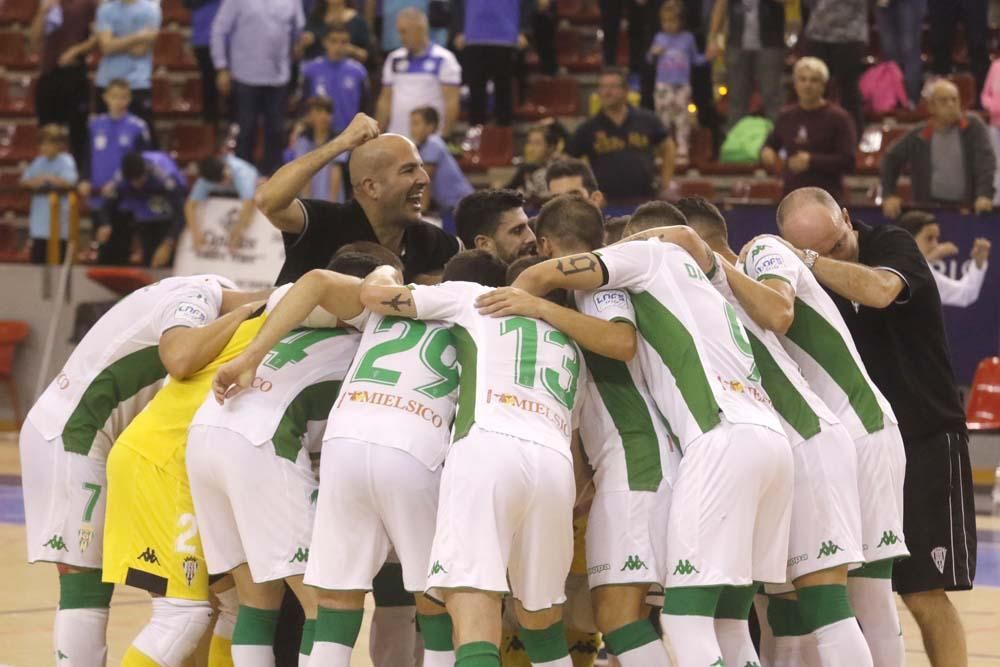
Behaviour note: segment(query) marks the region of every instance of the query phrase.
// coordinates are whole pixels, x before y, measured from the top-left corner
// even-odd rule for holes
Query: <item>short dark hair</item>
[[[618,241],[622,238],[624,230],[628,224],[630,219],[629,214],[612,218],[606,221],[604,239],[605,245],[609,245]]]
[[[430,125],[436,130],[439,125],[439,113],[433,106],[424,106],[416,107],[409,113],[420,115],[424,122]]]
[[[65,146],[68,141],[68,131],[66,126],[54,123],[50,123],[40,126],[38,136],[40,142],[48,142],[56,144],[60,146]]]
[[[306,113],[315,110],[321,110],[332,114],[334,110],[334,104],[331,98],[321,95],[316,95],[307,99],[304,106]]]
[[[609,66],[603,68],[599,73],[598,78],[606,76],[615,76],[619,78],[622,86],[628,86],[628,73],[626,69],[615,66]]]
[[[224,178],[224,163],[219,157],[212,156],[204,158],[198,162],[198,170],[199,176],[207,181],[214,183],[220,183]]]
[[[589,165],[585,162],[579,159],[573,158],[564,158],[555,161],[546,169],[546,184],[550,185],[552,181],[559,178],[579,176],[582,180],[583,187],[587,190],[588,194],[598,191],[599,187],[593,172]]]
[[[405,271],[402,262],[397,256],[385,247],[373,242],[359,241],[342,246],[337,250],[327,267],[330,270],[359,277],[363,277],[379,266],[386,265],[392,266],[402,273]]]
[[[506,277],[508,286],[512,284],[522,273],[529,268],[547,260],[544,258],[536,255],[520,257],[508,266]],[[547,293],[544,298],[559,305],[566,305],[568,301],[568,293],[566,289],[558,288]]]
[[[912,210],[901,215],[896,224],[905,230],[912,236],[916,237],[926,226],[937,223],[935,216],[929,212],[917,210]]]
[[[588,248],[595,249],[604,246],[604,218],[600,211],[592,202],[577,195],[568,194],[556,197],[547,202],[538,213],[536,225],[536,235],[563,241],[576,241],[586,244]]]
[[[710,238],[728,241],[728,228],[724,217],[719,209],[711,202],[701,196],[683,197],[675,203],[676,208],[683,214],[689,225],[696,229],[700,237],[706,240]]]
[[[146,176],[148,169],[146,162],[141,153],[137,151],[131,151],[124,155],[121,162],[121,170],[123,179],[127,182],[135,181]]]
[[[122,88],[128,91],[131,91],[130,85],[126,79],[122,78],[115,78],[110,80],[105,87],[105,91],[109,90],[113,88]]]
[[[453,256],[444,266],[443,281],[458,281],[471,282],[491,287],[501,287],[506,285],[507,264],[487,251],[477,249],[463,251]]]
[[[568,136],[565,128],[557,119],[547,119],[528,128],[528,134],[538,132],[542,133],[545,143],[551,148],[555,148],[561,140],[565,140]]]
[[[481,235],[491,237],[496,233],[500,217],[509,210],[523,207],[525,201],[523,195],[515,190],[503,189],[488,189],[474,192],[463,198],[457,205],[454,216],[458,235],[467,248],[475,248],[475,237]]]
[[[650,201],[640,206],[633,212],[624,232],[627,236],[633,234],[653,228],[665,226],[687,225],[687,220],[683,213],[675,206],[665,201]]]

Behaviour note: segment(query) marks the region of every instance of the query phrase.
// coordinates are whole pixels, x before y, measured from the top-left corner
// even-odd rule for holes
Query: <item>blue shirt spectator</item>
[[[89,120],[89,130],[91,147],[89,173],[90,189],[92,194],[88,203],[93,211],[101,206],[100,191],[112,179],[119,168],[123,157],[130,152],[144,149],[151,145],[150,130],[145,121],[127,111],[130,99],[128,88],[116,81],[112,81],[103,94],[109,110],[108,113],[94,116]]]
[[[211,53],[216,70],[230,70],[233,80],[246,84],[260,86],[284,86],[290,79],[292,47],[306,24],[300,0],[223,0],[213,23],[211,33]]]
[[[323,41],[326,54],[310,61],[303,67],[304,97],[308,99],[317,96],[329,98],[333,104],[332,129],[338,133],[344,130],[356,114],[368,107],[368,74],[365,68],[360,62],[345,56],[345,48],[350,44],[348,32],[339,30],[332,30],[325,35]]]
[[[31,199],[29,223],[29,236],[33,239],[48,239],[50,235],[50,210],[49,195],[43,180],[51,186],[74,185],[78,177],[76,165],[71,155],[64,151],[47,154],[44,149],[42,154],[35,158],[21,176],[21,183],[30,186],[34,184],[35,193]],[[60,238],[66,239],[68,235],[68,198],[61,195],[60,222]],[[52,179],[57,179],[53,184]]]
[[[221,3],[221,0],[210,0],[194,8],[191,13],[191,42],[193,46],[207,46],[210,44],[212,25]]]
[[[95,28],[103,54],[95,76],[95,85],[103,89],[114,79],[125,79],[132,90],[150,90],[153,61],[152,45],[161,25],[162,17],[159,3],[152,0],[108,0],[99,7],[96,15]]]
[[[221,179],[210,180],[203,176],[197,179],[191,190],[188,198],[192,201],[202,201],[214,196],[230,196],[234,194],[241,200],[252,200],[259,175],[258,170],[250,163],[230,154],[221,158],[223,173]]]
[[[183,222],[183,193],[187,186],[187,180],[176,163],[167,153],[160,151],[145,151],[141,153],[146,166],[145,174],[142,178],[130,181],[124,179],[120,169],[116,174],[114,183],[118,209],[131,213],[134,221],[140,223],[168,220],[175,222],[170,231],[170,236],[175,237],[180,233]]]
[[[456,0],[452,3],[453,25],[457,32],[463,34],[465,45],[485,45],[518,46],[518,35],[529,31],[530,20],[533,15],[535,3],[531,0]]]
[[[701,65],[707,62],[705,56],[698,51],[693,35],[689,32],[678,32],[674,33],[660,32],[656,34],[650,49],[650,55],[656,59],[656,83],[668,85],[690,85],[691,65]]]

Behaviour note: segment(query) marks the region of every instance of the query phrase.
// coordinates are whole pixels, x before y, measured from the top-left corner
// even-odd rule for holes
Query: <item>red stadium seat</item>
[[[95,267],[87,270],[87,277],[122,297],[153,283],[154,279],[144,269],[123,267]]]
[[[32,123],[21,125],[0,125],[0,163],[9,164],[30,160],[36,156],[38,148],[37,133],[37,126]]]
[[[602,65],[602,56],[599,48],[595,46],[585,48],[582,42],[580,34],[577,30],[572,29],[560,30],[556,33],[556,41],[557,61],[571,72],[591,72],[600,70]]]
[[[21,23],[25,24],[30,23],[37,9],[38,4],[38,0],[0,0],[0,23]]]
[[[0,262],[20,262],[28,260],[27,253],[22,253],[20,246],[18,229],[14,224],[0,223]]]
[[[26,75],[20,75],[10,79],[0,79],[0,115],[9,116],[26,116],[34,114],[35,91],[38,80]]]
[[[200,82],[196,79],[192,79],[182,82],[174,80],[164,76],[158,76],[153,79],[152,102],[154,112],[170,114],[195,114],[200,113],[202,106],[202,93]]]
[[[482,127],[478,148],[474,148],[468,151],[462,156],[460,163],[463,169],[469,171],[484,171],[492,167],[508,166],[512,164],[514,151],[513,131],[512,127],[505,127],[488,125]]]
[[[982,360],[977,367],[971,386],[966,412],[967,425],[970,430],[995,430],[1000,429],[1000,357],[991,357]]]
[[[161,6],[163,23],[175,22],[184,25],[189,25],[191,21],[191,12],[183,5],[182,0],[162,0]]]
[[[26,215],[30,209],[31,195],[29,191],[21,187],[19,172],[7,172],[0,174],[0,213],[11,212],[18,215]]]
[[[177,69],[192,70],[197,68],[197,64],[190,47],[189,39],[184,35],[178,32],[160,31],[154,46],[154,65],[158,67],[163,66],[171,70]]]
[[[783,185],[781,181],[773,180],[755,180],[750,182],[748,190],[748,198],[754,200],[777,202],[782,198],[783,190]]]
[[[0,33],[0,66],[17,69],[23,69],[34,68],[38,62],[37,54],[28,52],[25,33],[21,31],[6,31]]]
[[[566,20],[578,24],[591,24],[595,25],[599,23],[601,17],[599,8],[595,0],[556,0],[558,18]]]
[[[16,347],[27,337],[30,331],[29,325],[25,322],[17,320],[0,320],[0,382],[6,385],[9,395],[11,405],[14,415],[16,426],[20,429],[22,418],[18,390],[13,370]]]
[[[716,194],[715,186],[712,181],[703,179],[683,179],[678,181],[679,185],[680,196],[684,197],[699,196],[711,201],[715,200]]]
[[[169,144],[169,149],[172,156],[178,163],[190,163],[208,157],[214,153],[216,140],[214,130],[211,126],[200,124],[179,124],[174,127]]]
[[[532,80],[528,100],[515,110],[515,114],[518,119],[531,121],[553,116],[574,116],[580,114],[579,92],[577,79],[573,77],[538,77]]]

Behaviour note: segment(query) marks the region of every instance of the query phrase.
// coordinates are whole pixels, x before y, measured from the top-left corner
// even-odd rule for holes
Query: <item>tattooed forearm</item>
[[[564,276],[568,276],[583,273],[596,271],[598,267],[598,262],[590,255],[577,255],[558,260],[556,267]]]
[[[401,294],[396,294],[392,299],[380,302],[383,305],[388,306],[397,312],[401,312],[401,306],[408,306],[412,305],[412,299],[404,299]]]

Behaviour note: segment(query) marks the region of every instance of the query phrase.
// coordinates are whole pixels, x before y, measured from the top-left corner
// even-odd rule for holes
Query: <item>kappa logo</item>
[[[147,547],[144,551],[137,556],[137,560],[141,560],[151,564],[159,565],[160,563],[157,556],[155,552],[151,547]]]
[[[931,550],[930,555],[935,566],[939,571],[939,573],[943,574],[947,556],[947,549],[939,546]]]
[[[192,584],[193,580],[197,574],[198,568],[198,562],[196,558],[192,556],[188,556],[183,559],[182,567],[185,579],[189,588]]]
[[[889,530],[890,531],[884,531],[878,544],[876,548],[884,546],[892,546],[900,542],[899,538],[893,531]]]
[[[822,542],[817,558],[821,558],[835,555],[839,551],[844,550],[836,544],[831,539],[830,541]]]
[[[687,560],[682,559],[678,561],[673,572],[674,575],[688,575],[701,572]]]
[[[56,550],[69,551],[64,541],[62,536],[58,535],[53,535],[48,541],[43,544],[44,547],[48,547],[52,549]]]
[[[290,563],[295,562],[308,562],[309,552],[309,548],[305,548],[299,547],[296,552],[288,562]]]
[[[311,492],[310,497],[310,503],[311,505],[315,505],[317,501],[318,497],[318,489],[316,489]]]
[[[62,650],[57,649],[56,654],[57,660],[59,661],[70,658],[69,657],[69,656],[61,651]]]
[[[432,566],[431,570],[428,576],[432,576],[441,573],[448,573],[448,571],[441,565],[439,561],[435,561]]]
[[[644,561],[640,559],[638,555],[630,555],[623,566],[619,571],[626,571],[624,570],[635,571],[641,569],[648,569]]]
[[[720,656],[716,661],[712,663],[709,667],[725,667],[725,663],[722,657]]]

